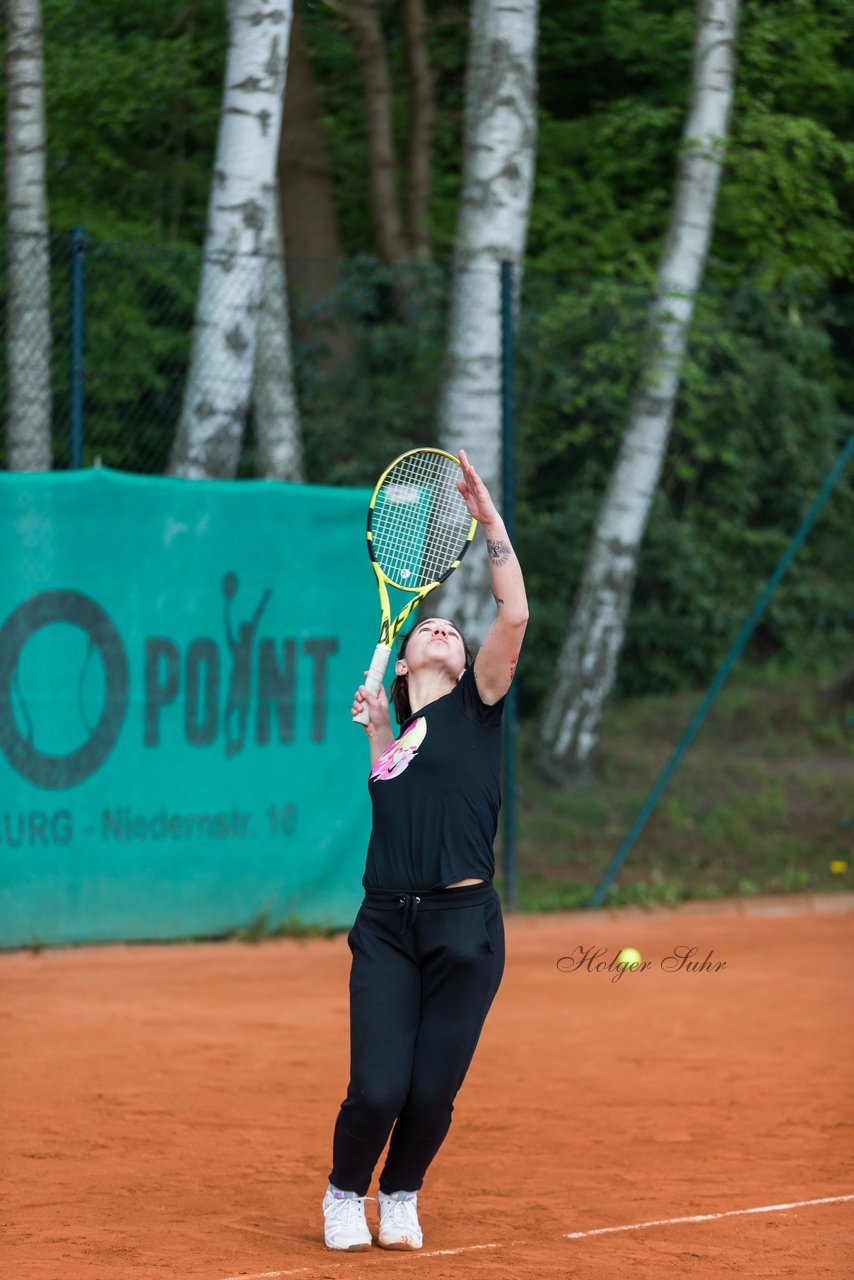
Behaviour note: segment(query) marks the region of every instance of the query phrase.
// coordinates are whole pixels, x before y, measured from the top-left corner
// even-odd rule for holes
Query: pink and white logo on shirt
[[[385,750],[371,769],[370,779],[380,781],[390,780],[404,772],[416,755],[421,744],[425,740],[427,729],[425,717],[418,717],[407,729],[402,736]]]

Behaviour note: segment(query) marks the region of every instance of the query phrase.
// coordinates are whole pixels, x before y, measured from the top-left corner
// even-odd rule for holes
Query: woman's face
[[[398,668],[402,663],[411,671],[434,668],[445,669],[456,682],[465,668],[466,662],[465,651],[462,638],[458,630],[449,621],[439,618],[432,618],[417,625],[410,634],[403,659],[398,664]]]

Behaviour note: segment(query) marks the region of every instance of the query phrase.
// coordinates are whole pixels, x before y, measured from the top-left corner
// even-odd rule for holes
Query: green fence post
[[[70,336],[69,363],[69,469],[80,469],[83,465],[84,420],[84,336],[85,314],[85,253],[86,239],[84,231],[76,226],[70,233]]]

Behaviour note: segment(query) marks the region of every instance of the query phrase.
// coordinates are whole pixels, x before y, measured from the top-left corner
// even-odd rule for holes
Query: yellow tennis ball
[[[618,962],[630,966],[639,966],[642,962],[642,958],[640,952],[634,948],[623,948],[618,955]]]
[[[833,859],[829,865],[829,869],[832,874],[844,874],[848,869],[848,864],[846,860],[842,859]]]

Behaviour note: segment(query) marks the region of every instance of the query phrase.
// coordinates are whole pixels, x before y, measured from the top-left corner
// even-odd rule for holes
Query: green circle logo
[[[127,657],[117,629],[102,607],[89,597],[73,590],[54,590],[41,593],[24,602],[8,618],[0,630],[0,750],[14,769],[33,784],[46,789],[61,789],[78,785],[89,777],[103,764],[115,745],[127,710],[129,681]],[[89,646],[98,653],[104,668],[105,692],[101,712],[83,744],[68,754],[51,754],[38,750],[32,740],[32,733],[19,729],[13,710],[14,689],[20,658],[28,641],[43,628],[55,624],[69,624],[82,630],[88,638]]]

